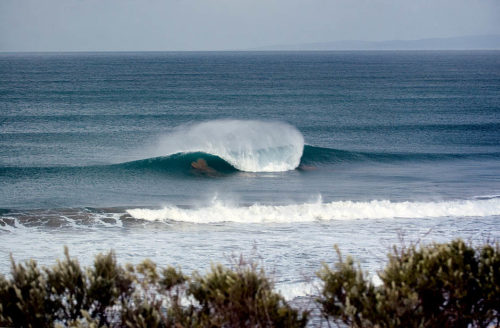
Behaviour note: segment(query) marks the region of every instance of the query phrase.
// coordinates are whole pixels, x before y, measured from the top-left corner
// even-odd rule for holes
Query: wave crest
[[[161,209],[130,209],[126,212],[136,219],[142,219],[152,221],[177,221],[197,223],[235,222],[246,223],[253,223],[274,222],[278,223],[299,222],[306,222],[322,220],[386,219],[397,218],[424,218],[447,217],[478,217],[500,215],[500,198],[490,199],[460,200],[434,202],[394,202],[387,200],[375,200],[367,202],[343,201],[336,201],[328,203],[321,202],[289,205],[263,205],[257,204],[241,207],[228,206],[218,201],[214,202],[211,206],[200,208],[182,208],[175,206],[168,206]]]
[[[179,153],[190,153],[201,152],[217,156],[221,158],[240,171],[255,172],[275,172],[293,170],[299,166],[304,146],[304,140],[302,134],[294,127],[288,124],[279,122],[248,121],[242,120],[214,120],[180,128],[162,139],[159,146],[157,156],[166,156]]]

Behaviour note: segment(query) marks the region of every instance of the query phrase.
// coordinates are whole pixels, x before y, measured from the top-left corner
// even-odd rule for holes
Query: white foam
[[[298,167],[303,152],[304,142],[302,134],[294,127],[285,123],[273,122],[234,120],[214,120],[179,128],[174,132],[166,136],[161,140],[158,148],[153,156],[165,156],[177,153],[196,152],[203,152],[219,156],[241,171],[254,172],[275,172],[292,170]]]
[[[370,274],[369,277],[371,281],[374,286],[378,287],[383,285],[383,281],[382,280],[378,274]]]
[[[0,225],[0,231],[11,232],[16,231],[16,230],[21,228],[25,228],[25,226],[21,224],[17,218],[13,217],[2,217],[0,220],[2,220],[3,225]],[[12,223],[6,223],[4,219],[8,220],[12,220]]]
[[[117,213],[105,213],[103,214],[97,213],[93,215],[93,217],[96,221],[96,223],[105,227],[113,227],[111,228],[118,227],[123,227],[123,223],[121,219],[121,214]],[[110,222],[109,223],[109,219],[113,219],[114,223]]]
[[[276,289],[288,302],[298,297],[302,297],[306,296],[315,295],[318,289],[315,283],[309,282],[298,282],[291,284],[290,283],[284,284],[280,284],[276,285]]]
[[[326,203],[321,202],[285,205],[264,205],[256,204],[249,206],[237,206],[227,205],[219,201],[215,201],[210,206],[197,208],[182,208],[174,206],[167,206],[161,209],[131,209],[126,211],[135,218],[154,221],[161,221],[168,220],[198,223],[239,222],[243,223],[286,222],[306,222],[322,220],[384,219],[389,218],[419,218],[442,217],[478,217],[500,215],[500,198],[481,200],[461,200],[434,202],[394,202],[387,200],[375,200],[367,202],[341,201]]]

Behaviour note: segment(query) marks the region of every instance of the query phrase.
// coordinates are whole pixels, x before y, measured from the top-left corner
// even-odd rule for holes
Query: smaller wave
[[[76,228],[82,227],[89,228],[91,227],[98,228],[106,227],[119,228],[123,227],[123,221],[130,217],[126,215],[123,209],[115,208],[96,209],[88,208],[60,208],[58,209],[39,209],[18,211],[16,210],[4,210],[4,214],[0,212],[0,232],[11,232],[19,230],[32,228],[36,229],[41,228],[55,229]]]
[[[436,202],[394,202],[387,200],[375,200],[367,202],[343,201],[336,201],[328,203],[322,202],[286,205],[263,205],[257,204],[239,207],[229,206],[217,201],[210,206],[201,208],[182,208],[175,206],[168,206],[161,209],[148,209],[140,208],[127,210],[128,214],[137,219],[153,221],[178,221],[196,223],[236,222],[243,223],[277,223],[306,222],[326,220],[384,219],[401,218],[415,218],[413,219],[444,217],[479,217],[500,215],[500,198],[491,199],[459,200]]]
[[[331,164],[346,162],[364,162],[368,161],[377,162],[388,162],[421,161],[432,161],[453,160],[468,159],[472,160],[491,159],[500,159],[500,153],[456,153],[397,153],[371,152],[353,151],[305,145],[301,161],[301,165],[306,166],[312,165]]]

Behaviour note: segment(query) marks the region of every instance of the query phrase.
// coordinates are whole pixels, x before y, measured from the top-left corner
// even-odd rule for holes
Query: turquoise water
[[[379,268],[388,247],[402,232],[409,240],[446,241],[458,236],[477,242],[500,236],[500,52],[316,52],[106,53],[0,54],[0,271],[8,271],[9,253],[20,259],[34,258],[46,264],[53,263],[65,244],[89,263],[93,254],[113,247],[122,261],[138,261],[146,257],[192,269],[207,268],[211,260],[223,262],[228,253],[249,253],[256,246],[266,264],[276,268],[279,283],[291,290],[318,269],[320,261],[332,258],[331,246],[336,243],[362,260],[370,271]]]

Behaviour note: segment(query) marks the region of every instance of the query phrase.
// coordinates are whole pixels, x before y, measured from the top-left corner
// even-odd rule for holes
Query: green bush
[[[26,265],[16,264],[12,259],[12,279],[8,280],[0,275],[0,298],[1,302],[0,309],[0,326],[33,327],[48,327],[50,322],[54,320],[53,308],[49,305],[49,292],[47,288],[47,281],[45,276],[42,271],[38,268],[36,262],[32,261],[27,262]]]
[[[476,250],[459,239],[447,244],[435,244],[420,248],[414,246],[400,249],[394,248],[393,253],[389,255],[389,263],[379,275],[383,285],[375,287],[350,257],[343,261],[339,251],[339,261],[333,269],[325,265],[318,275],[324,284],[318,300],[324,316],[354,327],[487,327],[500,324],[500,245],[486,245]]]
[[[109,325],[113,319],[113,313],[108,311],[122,299],[129,298],[133,290],[132,279],[117,263],[113,252],[96,257],[93,268],[83,270],[77,260],[70,258],[67,248],[65,248],[65,259],[51,268],[38,268],[35,261],[28,261],[26,265],[16,264],[12,259],[12,279],[8,280],[0,275],[0,325],[5,325],[19,327],[53,327],[55,323],[67,326],[73,325],[83,320],[95,322],[99,326]]]
[[[266,277],[263,271],[252,265],[243,265],[231,270],[218,265],[212,267],[212,271],[205,276],[195,274],[188,288],[188,295],[192,296],[201,306],[197,313],[199,321],[205,327],[304,327],[307,322],[308,313],[304,311],[300,315],[298,311],[288,306],[282,296],[273,291],[272,285]]]
[[[92,267],[83,269],[76,259],[71,258],[65,248],[65,258],[52,267],[40,269],[33,260],[19,265],[12,259],[11,277],[0,276],[0,326],[17,327],[186,327],[305,327],[309,318],[309,312],[292,308],[279,293],[275,292],[264,271],[255,265],[242,262],[230,268],[215,264],[205,275],[194,272],[190,278],[174,267],[159,268],[149,259],[137,265],[118,266],[113,252],[97,256]],[[378,274],[383,284],[377,287],[350,257],[343,259],[338,250],[339,260],[332,269],[325,265],[318,274],[323,284],[321,292],[317,299],[323,316],[340,324],[357,327],[498,327],[500,322],[500,246],[487,244],[476,249],[459,240],[446,244],[435,244],[424,247],[393,248],[386,268]]]
[[[133,301],[123,305],[121,321],[128,327],[304,327],[307,322],[308,314],[306,310],[301,313],[289,306],[282,296],[273,291],[273,286],[263,271],[251,264],[241,264],[232,269],[218,265],[213,267],[205,276],[195,272],[191,278],[184,275],[179,271],[171,267],[162,270],[161,277],[157,272],[156,266],[152,261],[147,260],[137,266],[136,270],[142,283],[141,293],[138,293]],[[182,304],[183,299],[186,304]]]
[[[38,268],[36,262],[30,261],[25,264],[17,264],[12,260],[12,278],[8,279],[0,274],[0,326],[29,327],[52,327],[56,326],[79,327],[265,327],[304,327],[307,322],[307,312],[300,313],[288,305],[281,295],[273,291],[273,286],[263,271],[252,265],[241,264],[233,269],[215,265],[206,276],[194,273],[192,278],[185,276],[180,270],[170,267],[158,270],[155,263],[147,259],[136,266],[128,265],[124,267],[118,265],[113,252],[96,256],[93,267],[83,270],[75,259],[71,259],[66,248],[64,259],[51,268]]]

